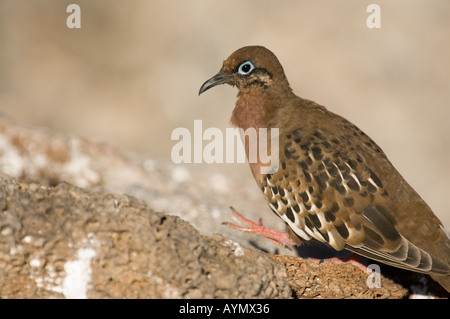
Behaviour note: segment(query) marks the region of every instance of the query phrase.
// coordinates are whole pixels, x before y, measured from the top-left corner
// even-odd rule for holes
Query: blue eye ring
[[[238,74],[242,75],[246,75],[250,74],[253,70],[254,69],[254,65],[249,61],[246,61],[241,64],[238,69]]]

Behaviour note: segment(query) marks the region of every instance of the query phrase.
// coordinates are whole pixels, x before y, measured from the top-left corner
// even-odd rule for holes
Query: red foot
[[[329,258],[325,259],[326,262],[345,263],[349,263],[354,265],[363,271],[367,273],[368,272],[372,273],[372,270],[371,270],[361,263],[359,262],[360,256],[354,253],[350,253],[347,257],[337,257]],[[312,258],[309,259],[318,262],[320,262],[324,260],[314,259],[310,259]]]
[[[288,233],[279,232],[271,230],[263,226],[262,219],[261,219],[256,223],[244,217],[240,214],[232,207],[230,207],[234,215],[241,221],[248,226],[247,227],[239,226],[238,225],[226,222],[225,224],[234,229],[245,232],[258,234],[274,242],[279,246],[288,245],[296,245],[297,243],[290,239]]]

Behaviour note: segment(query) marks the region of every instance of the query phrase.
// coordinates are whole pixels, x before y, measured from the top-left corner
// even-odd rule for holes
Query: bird
[[[278,128],[279,157],[279,168],[273,172],[262,173],[260,160],[249,162],[251,171],[271,210],[287,224],[290,241],[298,244],[314,241],[324,243],[338,251],[345,249],[362,256],[396,267],[429,275],[450,293],[450,242],[442,223],[427,204],[394,167],[382,149],[364,132],[348,120],[313,101],[299,97],[293,91],[286,77],[283,67],[274,53],[263,46],[255,45],[240,48],[231,54],[223,63],[219,72],[200,86],[199,95],[212,88],[222,84],[228,84],[238,89],[237,100],[230,119],[231,125],[244,129]],[[247,159],[249,149],[246,144]]]

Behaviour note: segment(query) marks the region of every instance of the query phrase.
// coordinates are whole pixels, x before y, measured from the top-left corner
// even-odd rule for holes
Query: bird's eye
[[[240,65],[238,69],[238,73],[242,75],[247,75],[254,69],[254,65],[249,61],[246,61]]]

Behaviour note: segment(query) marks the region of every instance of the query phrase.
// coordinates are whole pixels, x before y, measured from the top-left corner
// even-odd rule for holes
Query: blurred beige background
[[[170,162],[170,150],[175,143],[169,137],[175,127],[193,128],[193,119],[203,119],[203,127],[228,128],[230,115],[234,105],[236,90],[223,86],[198,97],[197,92],[201,84],[218,71],[223,60],[236,49],[244,45],[259,44],[270,48],[282,62],[291,85],[298,95],[318,102],[355,123],[380,145],[397,168],[434,210],[446,226],[450,228],[450,213],[447,205],[450,187],[450,1],[444,0],[424,1],[420,0],[374,1],[352,0],[256,1],[162,0],[158,1],[138,0],[119,1],[103,0],[0,0],[0,113],[24,124],[43,126],[66,133],[74,133],[110,143],[144,156]],[[68,29],[66,8],[71,2],[81,6],[81,29]],[[366,8],[371,2],[381,6],[381,29],[368,29]],[[251,179],[247,164],[222,164],[219,169]]]

